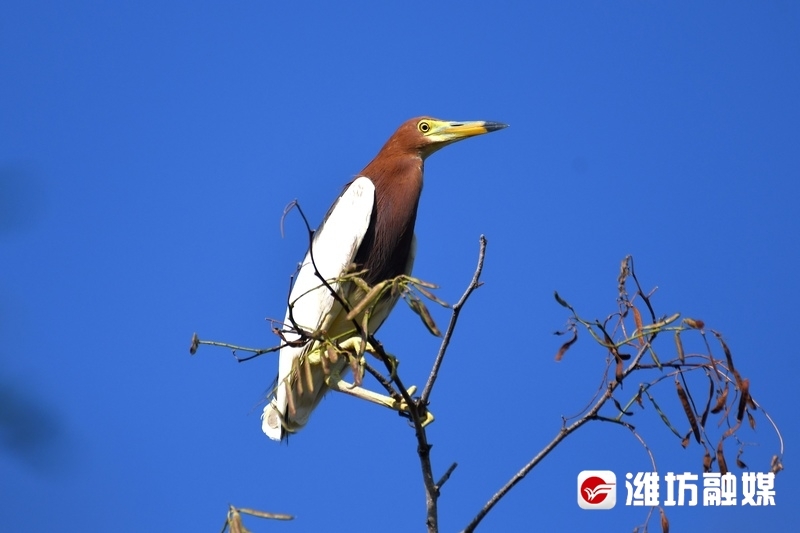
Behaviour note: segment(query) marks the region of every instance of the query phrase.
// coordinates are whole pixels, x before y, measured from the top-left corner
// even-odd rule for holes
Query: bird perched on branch
[[[344,189],[317,230],[292,287],[282,335],[286,345],[280,350],[277,386],[262,416],[262,429],[271,439],[278,440],[301,429],[323,396],[348,368],[347,358],[337,355],[339,347],[365,338],[364,327],[370,335],[379,328],[399,298],[396,291],[386,291],[365,317],[365,310],[354,317],[351,312],[369,291],[361,280],[371,287],[411,272],[416,248],[414,228],[423,182],[423,168],[425,159],[440,148],[466,138],[502,129],[507,125],[494,122],[452,122],[423,117],[408,120],[392,135],[373,160]],[[342,390],[391,407],[391,399],[350,385]],[[359,283],[344,277],[353,272],[359,272]],[[328,343],[320,340],[322,334]]]

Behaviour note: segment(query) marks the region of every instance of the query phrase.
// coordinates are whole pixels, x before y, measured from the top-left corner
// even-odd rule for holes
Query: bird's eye
[[[418,123],[418,128],[420,132],[425,133],[429,132],[431,128],[430,124],[426,121],[422,121]]]

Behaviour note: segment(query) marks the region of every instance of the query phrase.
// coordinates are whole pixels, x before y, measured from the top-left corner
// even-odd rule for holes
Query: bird
[[[355,323],[364,323],[362,312],[355,320],[347,318],[348,312],[367,294],[363,286],[341,277],[358,271],[361,280],[371,287],[401,275],[410,275],[416,254],[415,224],[423,183],[423,171],[426,158],[445,146],[467,138],[503,129],[507,124],[487,121],[445,121],[425,116],[410,119],[403,123],[386,142],[375,157],[353,180],[346,184],[313,236],[308,250],[292,285],[282,332],[283,344],[280,350],[276,385],[262,415],[262,430],[271,439],[279,441],[305,427],[312,412],[332,385],[330,375],[338,376],[349,369],[346,358],[336,356],[308,333],[321,332],[340,345],[359,337]],[[398,300],[397,291],[386,291],[367,317],[366,326],[371,335],[378,330]]]

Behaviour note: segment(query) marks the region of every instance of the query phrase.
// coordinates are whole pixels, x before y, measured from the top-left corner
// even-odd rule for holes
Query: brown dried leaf
[[[190,348],[190,355],[194,355],[198,349],[200,340],[196,332],[192,334],[192,336]]]
[[[725,354],[727,363],[729,370],[734,371],[734,366],[731,352],[721,335],[718,331],[711,330],[720,343],[722,347]],[[738,378],[737,381],[738,384]]]
[[[560,362],[567,350],[577,341],[578,335],[577,328],[571,327],[573,333],[573,337],[562,345],[558,351],[555,357],[555,361]]]
[[[427,308],[422,301],[416,298],[408,298],[407,302],[410,308],[419,316],[430,333],[437,337],[441,337],[441,333]]]
[[[704,328],[705,324],[702,320],[689,318],[688,317],[683,319],[683,323],[684,323],[691,328],[700,330]]]
[[[684,363],[685,361],[684,351],[681,339],[680,338],[680,331],[676,331],[674,336],[676,347],[678,358],[681,363]]]
[[[663,508],[659,507],[660,517],[660,521],[661,525],[662,533],[669,533],[669,522],[667,518],[666,514]]]
[[[738,468],[742,469],[746,469],[748,468],[746,464],[741,460],[741,456],[743,453],[744,449],[740,448],[737,454],[736,459],[736,463]]]
[[[440,305],[446,308],[451,308],[450,304],[440,299],[434,294],[430,291],[420,285],[416,285],[415,288],[428,299],[435,302]]]
[[[724,440],[720,440],[716,452],[720,473],[724,475],[729,471],[727,465],[724,455],[723,448],[723,444]]]
[[[783,467],[782,462],[779,456],[778,455],[774,455],[771,460],[771,471],[775,474],[776,474],[785,468]]]
[[[644,406],[644,405],[641,392],[641,388],[639,392],[634,399],[643,410]]]
[[[751,429],[755,430],[756,428],[756,421],[755,419],[749,410],[745,410],[747,416],[749,425],[750,425]]]
[[[743,379],[740,384],[740,395],[739,402],[736,419],[740,424],[743,419],[744,413],[748,402],[749,392],[749,379]]]
[[[695,438],[698,443],[702,443],[699,428],[695,414],[691,406],[686,392],[678,380],[677,378],[675,381],[677,393],[679,397],[682,406],[689,422]]]
[[[722,392],[722,393],[717,396],[717,400],[714,407],[711,409],[711,413],[715,414],[720,412],[726,405],[729,388],[727,382]]]
[[[620,272],[618,278],[618,292],[622,298],[627,299],[627,292],[625,288],[625,283],[630,271],[629,266],[631,256],[626,256],[621,262],[620,268]]]
[[[639,311],[635,306],[631,304],[630,306],[633,312],[634,321],[636,326],[635,335],[641,335],[643,329],[643,325],[641,315]],[[642,336],[638,336],[638,343],[641,347],[644,343],[644,339]]]
[[[709,450],[706,447],[705,453],[703,459],[703,471],[706,472],[711,472],[711,468],[712,464],[713,461]]]
[[[692,433],[690,430],[682,439],[681,441],[681,445],[683,448],[687,448],[689,444],[690,440],[690,437]]]

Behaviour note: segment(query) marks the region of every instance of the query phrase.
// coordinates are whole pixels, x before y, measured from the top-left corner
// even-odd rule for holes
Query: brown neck
[[[423,160],[418,154],[394,153],[387,145],[372,162],[368,164],[360,174],[371,179],[376,189],[376,201],[370,226],[354,261],[361,267],[368,270],[365,280],[371,285],[404,273],[410,253],[418,204],[423,184]]]

